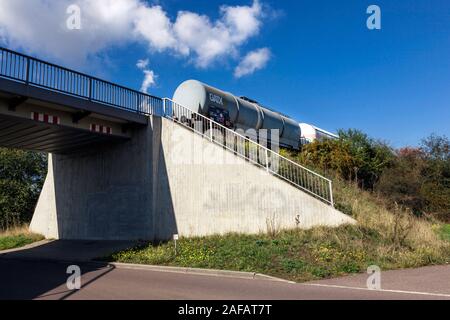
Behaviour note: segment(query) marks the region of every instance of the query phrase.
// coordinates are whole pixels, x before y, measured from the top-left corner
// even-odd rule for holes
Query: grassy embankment
[[[440,233],[441,239],[445,240],[450,242],[450,224],[445,224],[441,226],[439,231]]]
[[[34,234],[29,231],[27,226],[21,226],[23,227],[18,227],[5,231],[0,231],[0,251],[3,250],[18,248],[44,239],[44,237],[40,235]]]
[[[243,235],[233,234],[200,238],[180,239],[178,243],[178,255],[174,255],[174,246],[172,242],[157,245],[147,244],[112,255],[108,260],[131,263],[205,268],[257,272],[297,281],[303,281],[340,276],[352,273],[365,272],[370,265],[378,265],[382,270],[417,267],[435,264],[450,263],[450,226],[432,220],[420,219],[399,208],[390,210],[381,199],[346,182],[336,180],[334,188],[339,209],[355,218],[359,224],[355,226],[344,226],[337,228],[315,228],[311,230],[300,230],[280,231],[268,234],[252,235]]]

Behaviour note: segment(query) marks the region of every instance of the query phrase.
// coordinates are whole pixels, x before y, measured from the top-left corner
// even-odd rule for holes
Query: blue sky
[[[155,85],[148,89],[151,94],[170,97],[182,81],[194,78],[236,94],[251,97],[302,122],[308,122],[332,131],[341,128],[358,128],[372,136],[389,142],[395,146],[417,145],[421,139],[432,133],[450,135],[450,2],[446,0],[373,1],[357,0],[335,1],[316,0],[282,1],[262,0],[256,4],[262,8],[251,11],[258,24],[252,29],[238,31],[228,27],[235,40],[230,40],[231,51],[224,50],[200,66],[201,54],[193,53],[199,37],[194,34],[183,38],[187,48],[179,48],[177,44],[166,45],[155,40],[154,35],[145,35],[145,25],[140,39],[130,41],[137,31],[130,32],[126,26],[96,35],[79,34],[90,32],[86,24],[77,36],[83,44],[78,45],[68,36],[70,53],[47,49],[63,38],[53,37],[52,32],[43,32],[32,36],[13,22],[6,22],[5,14],[24,15],[19,3],[30,5],[26,0],[0,0],[0,7],[4,11],[0,15],[0,41],[5,45],[45,59],[58,62],[139,90],[144,79],[143,71],[135,66],[139,59],[148,60],[147,69],[153,71]],[[225,5],[229,8],[256,8],[251,0],[192,1],[182,0],[162,0],[157,2],[167,21],[175,24],[179,11],[195,13],[195,18],[205,16],[213,27],[217,21],[225,21],[220,6]],[[245,76],[235,77],[235,70],[248,54],[262,48],[270,50],[270,59]],[[369,31],[366,25],[366,8],[372,4],[379,5],[382,13],[382,29]],[[119,0],[125,3],[129,1],[149,8],[156,4],[139,0]],[[29,12],[39,16],[44,7],[38,6]],[[44,10],[61,12],[60,8],[48,6]],[[80,0],[81,9],[91,0]],[[42,37],[38,44],[28,38]],[[115,21],[106,22],[115,26]],[[110,40],[101,41],[102,37]]]

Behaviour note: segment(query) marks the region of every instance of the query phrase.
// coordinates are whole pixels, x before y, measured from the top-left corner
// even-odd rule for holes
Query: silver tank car
[[[326,139],[339,139],[339,136],[335,134],[329,132],[312,125],[304,123],[300,123],[302,143],[307,144],[313,142],[317,140],[322,141]]]
[[[195,80],[189,80],[182,83],[177,89],[173,97],[174,102],[188,108],[193,111],[209,117],[231,129],[236,130],[244,130],[249,138],[256,140],[257,136],[252,135],[252,131],[257,132],[261,129],[279,129],[279,141],[281,146],[289,147],[295,149],[300,149],[300,144],[301,130],[298,122],[281,114],[268,109],[249,99],[242,97],[238,97]],[[220,118],[215,116],[220,114]]]

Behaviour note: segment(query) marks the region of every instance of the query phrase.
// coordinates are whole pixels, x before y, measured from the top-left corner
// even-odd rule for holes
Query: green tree
[[[39,195],[41,190],[46,173],[47,156],[45,154],[32,152],[0,148],[0,229],[5,229],[19,224],[26,223],[30,221]]]
[[[364,188],[373,189],[374,185],[381,176],[384,170],[392,165],[395,155],[393,150],[386,143],[372,139],[366,134],[358,130],[349,129],[351,130],[339,130],[340,141],[349,148],[349,152],[354,159],[355,165],[354,170],[355,178]]]
[[[391,165],[395,157],[393,150],[385,143],[371,139],[365,134],[360,131],[359,130],[341,130],[339,133],[340,138],[337,140],[331,140],[317,141],[304,147],[299,156],[298,160],[302,163],[329,173],[334,173],[349,181],[355,181],[362,187],[368,189],[372,189],[384,170]]]
[[[392,204],[396,203],[409,208],[417,215],[422,215],[425,205],[425,201],[422,195],[422,188],[424,184],[423,172],[426,167],[425,153],[420,149],[416,148],[404,148],[396,152],[397,156],[393,165],[384,171],[376,186],[376,190],[385,197],[391,200]]]
[[[430,135],[431,136],[423,140],[421,146],[426,161],[426,165],[422,173],[423,181],[421,192],[425,202],[425,210],[442,220],[450,221],[450,140],[445,136]]]
[[[392,201],[411,208],[416,215],[431,215],[443,221],[450,221],[450,141],[444,136],[431,135],[431,136],[423,140],[419,148],[404,148],[397,151],[397,156],[392,166],[384,171],[379,181],[376,186],[378,192]]]

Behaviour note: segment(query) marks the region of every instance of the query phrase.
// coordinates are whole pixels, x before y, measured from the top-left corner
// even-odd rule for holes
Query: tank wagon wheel
[[[185,116],[182,116],[181,119],[181,123],[185,125],[190,128],[191,128],[195,127],[193,125],[194,122],[192,120]]]

